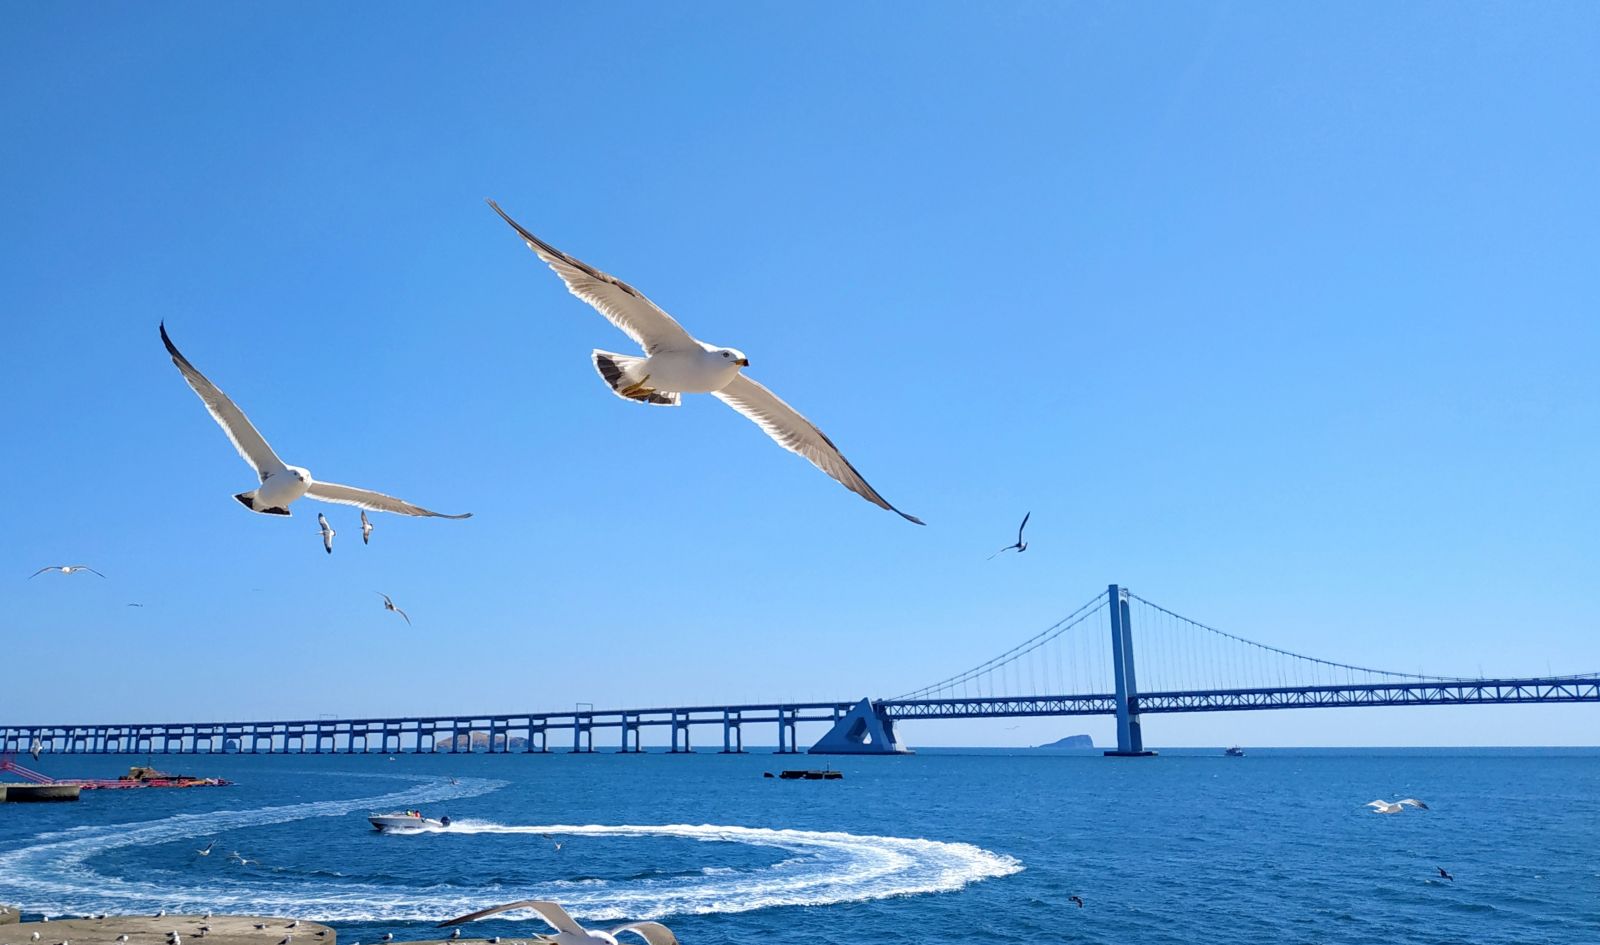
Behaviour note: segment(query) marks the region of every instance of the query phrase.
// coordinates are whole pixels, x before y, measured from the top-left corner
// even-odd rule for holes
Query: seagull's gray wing
[[[552,901],[534,900],[522,900],[492,907],[455,918],[440,923],[435,927],[440,928],[456,925],[497,914],[522,909],[532,909],[550,925],[559,931],[582,935],[586,934],[585,930],[572,919],[560,905]]]
[[[1019,528],[1017,544],[1019,545],[1022,543],[1023,533],[1028,522],[1031,517],[1031,510],[1026,513]]]
[[[411,622],[405,611],[397,607],[393,607],[394,611],[401,616],[407,623],[410,627]]]
[[[1396,802],[1397,805],[1409,805],[1426,810],[1430,809],[1426,803],[1414,798],[1404,798]]]
[[[106,576],[95,569],[85,565],[74,565],[73,568],[77,570],[82,570],[87,571],[103,578]]]
[[[207,410],[223,430],[242,458],[254,468],[263,483],[271,474],[286,470],[286,466],[238,407],[187,360],[175,346],[166,332],[163,321],[160,327],[160,334],[167,351],[185,379],[205,405]]]
[[[48,571],[57,570],[56,566],[47,566],[40,569],[29,576],[30,579]]]
[[[666,350],[702,351],[702,347],[680,324],[633,287],[566,254],[530,233],[505,213],[494,200],[487,203],[517,232],[530,248],[560,276],[572,294],[588,303],[642,347],[648,356]]]
[[[306,492],[307,497],[326,502],[349,505],[371,510],[405,515],[461,519],[470,518],[472,513],[454,515],[430,511],[397,498],[373,491],[330,482],[314,481]]]
[[[872,488],[825,434],[801,414],[762,385],[740,373],[730,384],[713,394],[754,422],[783,447],[802,456],[850,490],[882,508],[889,510],[916,524],[924,524],[921,520],[897,509]]]
[[[679,945],[679,941],[671,930],[659,923],[651,921],[641,921],[621,925],[605,930],[614,938],[622,932],[632,932],[644,939],[650,945]]]

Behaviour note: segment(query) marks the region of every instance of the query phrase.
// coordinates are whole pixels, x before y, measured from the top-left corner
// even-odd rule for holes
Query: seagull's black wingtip
[[[921,526],[925,526],[926,523],[917,517],[900,511],[896,508],[894,511],[908,521]]]

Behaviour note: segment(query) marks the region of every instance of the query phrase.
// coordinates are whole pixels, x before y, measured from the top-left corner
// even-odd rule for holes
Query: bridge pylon
[[[1131,617],[1127,589],[1113,583],[1108,589],[1108,595],[1115,689],[1117,730],[1117,749],[1103,752],[1106,757],[1153,757],[1157,752],[1144,750],[1140,717],[1132,708],[1137,692]]]

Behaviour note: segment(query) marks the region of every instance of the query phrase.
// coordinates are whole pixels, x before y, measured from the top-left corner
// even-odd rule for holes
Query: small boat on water
[[[375,829],[380,831],[436,829],[448,828],[452,822],[448,816],[435,819],[424,817],[420,811],[410,810],[385,814],[371,814],[368,819]]]
[[[1245,754],[1244,750],[1238,746],[1232,746],[1225,750],[1224,755],[1228,757],[1243,757]]]
[[[784,770],[780,772],[779,779],[790,780],[836,780],[844,778],[842,772],[835,771],[831,770]]]

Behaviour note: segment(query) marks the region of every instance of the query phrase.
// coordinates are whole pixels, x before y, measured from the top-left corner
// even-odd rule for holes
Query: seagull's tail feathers
[[[634,368],[646,360],[642,358],[597,350],[591,355],[597,371],[610,388],[620,397],[635,402],[665,406],[679,406],[681,394],[675,392],[656,391],[648,386],[648,376],[640,377]]]
[[[278,507],[268,508],[258,507],[256,500],[257,489],[249,492],[235,494],[234,498],[250,510],[258,513],[288,516],[292,514],[287,508]]]

